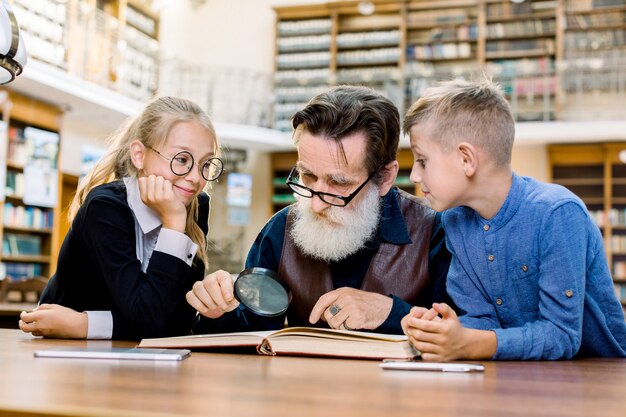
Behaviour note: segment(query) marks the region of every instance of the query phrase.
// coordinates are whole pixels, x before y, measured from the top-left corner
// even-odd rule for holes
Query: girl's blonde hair
[[[206,113],[196,104],[189,100],[173,97],[159,97],[150,102],[140,115],[130,120],[109,138],[110,145],[108,151],[92,170],[81,181],[70,207],[68,216],[71,223],[88,194],[96,186],[126,177],[137,176],[137,170],[131,161],[130,152],[130,144],[137,139],[146,147],[156,148],[165,141],[171,129],[176,123],[186,121],[197,121],[214,140],[214,154],[218,156],[219,146],[213,125]],[[198,215],[198,202],[195,198],[187,208],[186,233],[190,239],[202,249],[198,251],[198,256],[206,268],[208,264],[208,257],[206,249],[206,239],[202,230],[196,223]]]

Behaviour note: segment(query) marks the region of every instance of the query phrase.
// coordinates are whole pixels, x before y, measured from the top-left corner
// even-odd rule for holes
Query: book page
[[[252,346],[257,347],[263,340],[275,331],[259,331],[257,332],[241,332],[210,334],[170,337],[162,338],[144,339],[140,342],[139,347],[154,347],[173,348],[177,347],[202,348],[217,347],[240,346]]]
[[[351,331],[322,328],[302,327],[291,327],[270,333],[269,337],[273,339],[281,337],[296,335],[311,337],[317,337],[327,339],[360,340],[358,339],[373,341],[375,340],[391,342],[396,342],[407,341],[408,339],[406,335],[402,335],[386,334],[370,332]]]

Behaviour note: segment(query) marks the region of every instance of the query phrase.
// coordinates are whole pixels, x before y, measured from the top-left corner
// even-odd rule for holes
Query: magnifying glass
[[[285,286],[279,279],[276,273],[268,269],[259,267],[255,267],[246,269],[239,274],[234,283],[234,294],[236,299],[247,309],[258,315],[266,317],[274,317],[286,313],[290,300],[290,296],[288,290]]]

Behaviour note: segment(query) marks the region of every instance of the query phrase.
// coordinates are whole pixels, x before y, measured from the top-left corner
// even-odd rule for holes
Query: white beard
[[[352,203],[344,207],[329,206],[320,215],[311,210],[311,198],[304,198],[300,197],[293,208],[295,216],[293,227],[290,233],[295,245],[306,255],[325,262],[338,261],[360,250],[367,241],[373,236],[377,229],[381,208],[379,193],[379,187],[372,186],[360,191],[365,195],[362,195],[359,204]]]

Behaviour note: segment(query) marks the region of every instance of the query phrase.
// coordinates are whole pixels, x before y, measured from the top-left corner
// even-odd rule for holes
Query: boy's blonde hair
[[[109,138],[110,145],[106,154],[86,176],[81,181],[70,207],[68,216],[71,223],[88,194],[96,186],[126,177],[137,176],[137,170],[131,161],[130,152],[130,144],[137,139],[146,147],[156,148],[165,141],[170,131],[177,122],[197,121],[214,140],[214,152],[216,156],[219,151],[219,145],[213,125],[207,114],[195,103],[185,99],[173,97],[159,97],[150,102],[139,116],[131,119]],[[195,198],[187,209],[186,233],[192,241],[199,246],[198,256],[206,268],[208,264],[207,246],[204,234],[196,222],[198,215],[198,202]]]
[[[449,151],[457,144],[464,141],[474,144],[489,153],[494,163],[501,167],[509,167],[511,160],[511,155],[515,132],[514,121],[509,104],[498,87],[484,76],[480,82],[471,82],[461,79],[442,82],[425,90],[424,94],[410,107],[405,116],[402,130],[406,135],[414,125],[421,124],[426,125],[432,138],[436,139],[445,151]]]

